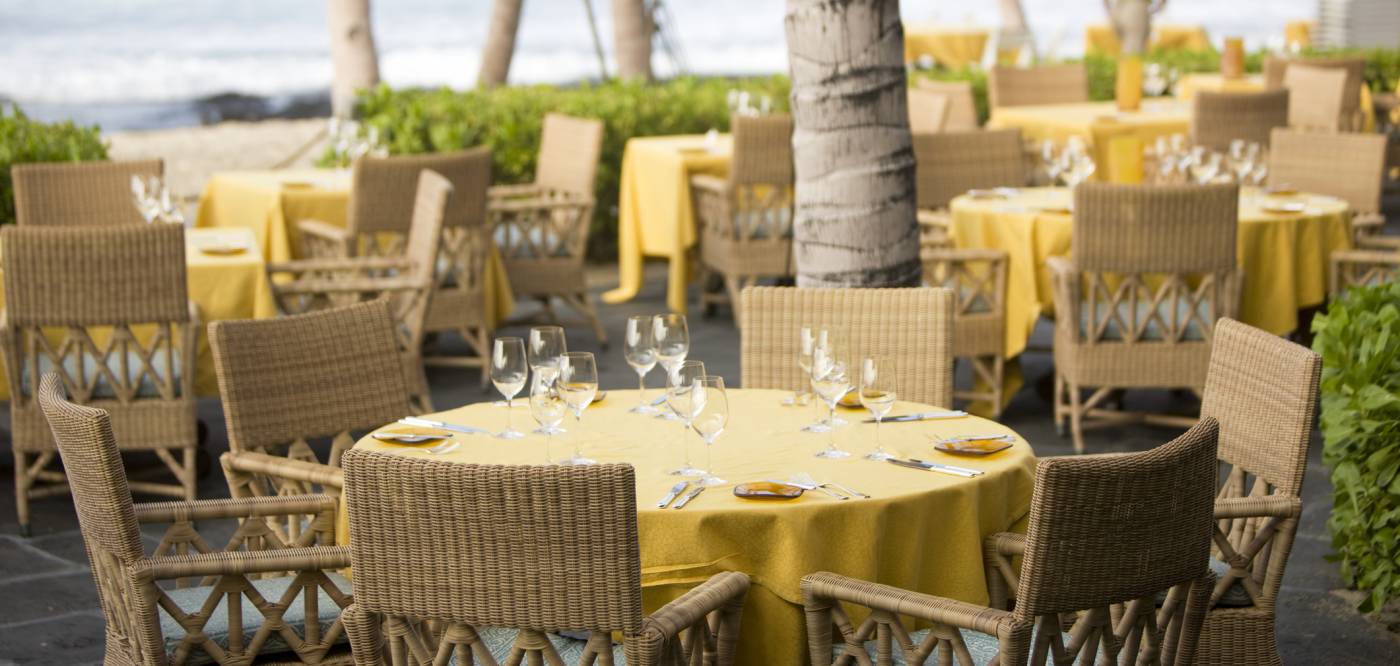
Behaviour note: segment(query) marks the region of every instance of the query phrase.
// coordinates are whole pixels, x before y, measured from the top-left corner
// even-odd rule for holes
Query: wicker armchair
[[[861,357],[875,355],[894,359],[896,366],[896,392],[900,399],[944,407],[952,406],[954,298],[950,290],[935,288],[888,289],[750,287],[741,296],[744,326],[741,330],[741,385],[747,388],[805,389],[809,383],[798,365],[798,335],[801,325],[824,326],[838,330],[837,353],[856,363]]]
[[[1089,101],[1087,73],[1082,63],[1047,65],[1025,68],[995,66],[989,71],[987,86],[990,106],[993,108],[1032,105],[1080,103]]]
[[[1202,418],[1216,418],[1220,424],[1219,458],[1230,471],[1216,498],[1214,532],[1215,558],[1211,563],[1219,577],[1213,590],[1197,657],[1202,664],[1281,664],[1275,643],[1274,610],[1301,512],[1301,491],[1314,420],[1322,358],[1308,349],[1231,319],[1221,319],[1217,325],[1201,412]]]
[[[1346,80],[1343,88],[1341,102],[1341,130],[1352,131],[1360,129],[1364,117],[1360,107],[1360,98],[1361,88],[1364,84],[1366,63],[1364,58],[1348,57],[1333,58],[1319,57],[1293,59],[1274,56],[1266,57],[1263,67],[1266,87],[1269,91],[1286,87],[1287,71],[1295,64],[1318,68],[1327,68],[1340,69],[1346,72]]]
[[[1101,407],[1116,390],[1136,388],[1187,388],[1199,392],[1204,386],[1216,319],[1237,313],[1241,280],[1236,264],[1238,189],[1236,185],[1137,186],[1085,183],[1076,188],[1071,258],[1053,257],[1049,260],[1056,315],[1054,350],[1056,427],[1063,435],[1068,420],[1076,452],[1084,451],[1083,429],[1131,421],[1180,425],[1191,421],[1182,417],[1125,412]],[[1087,399],[1080,392],[1092,388]]]
[[[1208,571],[1217,423],[1207,418],[1171,443],[1140,453],[1042,459],[1036,471],[1027,534],[997,534],[987,540],[989,595],[994,599],[1016,589],[1016,609],[1006,611],[824,573],[805,576],[802,583],[811,661],[816,666],[840,663],[923,664],[937,650],[939,665],[1008,664],[1192,664],[1214,576]],[[853,623],[844,605],[869,607],[871,613],[858,625]],[[932,628],[912,633],[905,628],[901,616],[927,622]],[[1023,558],[1017,569],[1012,556]],[[1062,623],[1073,625],[1062,634]]]
[[[584,264],[589,231],[593,216],[595,179],[602,148],[604,126],[601,121],[552,113],[545,115],[534,183],[491,187],[488,210],[493,237],[501,252],[514,294],[540,301],[548,321],[559,321],[551,303],[556,298],[583,315],[602,345],[607,346],[607,336],[588,293]]]
[[[973,387],[954,391],[953,398],[989,404],[992,419],[1000,416],[1004,400],[1006,293],[1008,254],[1002,250],[944,248],[926,244],[921,249],[924,285],[949,289],[955,295],[952,352],[957,359],[965,359],[971,367]]]
[[[1020,129],[978,130],[913,136],[913,145],[916,163],[916,182],[917,204],[922,220],[931,219],[926,213],[935,213],[937,217],[946,218],[946,211],[952,199],[972,189],[1025,186],[1027,179],[1026,161]]]
[[[134,224],[146,222],[132,201],[132,176],[163,176],[163,162],[159,160],[133,161],[72,163],[68,162],[17,164],[11,168],[14,191],[16,220],[19,225],[76,226]]]
[[[1295,64],[1287,68],[1284,85],[1290,92],[1288,125],[1292,128],[1326,132],[1338,132],[1344,127],[1344,96],[1347,85],[1347,73],[1343,70]]]
[[[716,276],[724,283],[724,294],[701,291],[701,305],[708,310],[723,302],[737,305],[741,291],[764,278],[786,278],[795,274],[792,253],[794,177],[791,138],[793,125],[791,115],[775,115],[763,117],[734,117],[732,121],[733,141],[733,161],[727,179],[705,174],[691,176],[691,186],[695,217],[701,228],[700,265],[703,273]],[[742,318],[736,311],[735,321],[742,326]]]
[[[734,660],[749,577],[737,572],[719,573],[649,616],[643,616],[634,473],[629,465],[611,464],[586,467],[473,465],[355,450],[345,453],[346,492],[357,601],[344,614],[357,664],[405,666],[432,663],[498,663],[562,664],[623,663],[639,665],[731,664]],[[612,644],[610,632],[620,632],[625,642],[621,650]],[[587,639],[560,635],[561,630],[587,631]],[[421,553],[412,566],[404,567],[404,553]]]
[[[1335,299],[1351,286],[1370,286],[1383,283],[1400,281],[1400,250],[1358,249],[1333,252],[1330,258],[1329,283],[1329,292]]]
[[[52,373],[42,378],[37,395],[68,474],[106,628],[106,664],[161,666],[212,662],[220,664],[279,663],[348,664],[339,612],[352,601],[348,581],[330,571],[350,565],[349,549],[320,546],[334,541],[336,501],[328,497],[275,498],[134,504],[122,467],[111,414],[103,410],[66,401],[62,379]],[[194,520],[238,519],[241,524],[224,550],[211,549],[194,531]],[[305,521],[309,529],[295,542],[280,541],[267,529],[270,518],[284,517]],[[139,524],[172,523],[153,557],[144,554]],[[191,579],[200,579],[197,586],[183,586]]]
[[[184,229],[180,226],[145,224],[79,228],[7,227],[2,232],[6,308],[0,316],[0,347],[3,351],[10,394],[11,434],[15,468],[16,506],[21,533],[30,531],[29,499],[68,493],[64,474],[50,467],[57,452],[35,397],[40,375],[57,372],[76,401],[108,411],[125,450],[152,451],[174,476],[177,482],[135,481],[130,486],[138,491],[187,499],[195,498],[198,438],[194,390],[198,312],[187,296]]]
[[[1353,235],[1359,246],[1374,238],[1385,224],[1382,208],[1386,165],[1387,136],[1378,134],[1347,133],[1343,134],[1324,134],[1278,129],[1274,131],[1269,159],[1269,182],[1275,186],[1290,186],[1303,190],[1337,197],[1347,202],[1353,211],[1351,223]]]
[[[919,88],[910,88],[907,92],[907,100],[910,131],[915,134],[935,133],[943,131],[950,111],[951,97],[941,92],[926,90]]]
[[[958,132],[978,129],[980,125],[971,84],[966,81],[942,81],[929,78],[920,78],[913,88],[944,94],[948,99],[948,107],[942,131]]]
[[[1270,147],[1271,133],[1275,128],[1287,127],[1289,123],[1289,90],[1260,92],[1222,92],[1202,91],[1194,97],[1191,120],[1190,134],[1192,143],[1218,151],[1226,151],[1233,140],[1238,139],[1259,144],[1266,148]]]

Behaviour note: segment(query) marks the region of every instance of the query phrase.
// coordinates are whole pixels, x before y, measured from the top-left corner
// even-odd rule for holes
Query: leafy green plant
[[[1324,440],[1323,461],[1330,468],[1334,502],[1329,526],[1332,533],[1333,559],[1339,562],[1342,577],[1348,586],[1368,592],[1359,609],[1364,612],[1378,612],[1388,600],[1400,599],[1400,283],[1392,283],[1352,289],[1345,296],[1333,301],[1326,314],[1313,319],[1314,350],[1323,356],[1321,428]]]
[[[107,160],[107,149],[96,126],[79,126],[69,121],[51,124],[39,122],[29,118],[16,106],[12,105],[9,109],[0,109],[0,224],[12,224],[15,220],[15,207],[10,169],[13,164],[35,162]]]

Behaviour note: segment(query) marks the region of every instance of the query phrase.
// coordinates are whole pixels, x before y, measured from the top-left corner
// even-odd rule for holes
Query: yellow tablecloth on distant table
[[[1241,194],[1238,257],[1244,278],[1240,320],[1275,334],[1283,334],[1298,328],[1297,310],[1323,303],[1326,293],[1328,259],[1332,251],[1350,248],[1349,222],[1351,213],[1344,201],[1318,195],[1303,195],[1289,200],[1306,201],[1308,208],[1302,214],[1268,213],[1260,207],[1268,200],[1256,189],[1246,188]],[[1053,314],[1053,291],[1045,262],[1048,257],[1070,255],[1073,217],[1063,211],[1071,200],[1066,188],[1027,188],[1009,200],[975,200],[962,195],[951,202],[954,240],[959,247],[1002,249],[1009,254],[1007,297],[1006,354],[1013,357],[1023,351],[1038,316]]]
[[[316,170],[216,172],[210,179],[200,199],[196,227],[242,227],[251,229],[269,262],[287,261],[299,256],[295,226],[298,221],[312,219],[341,227],[346,225],[350,186],[348,171]],[[493,250],[487,267],[486,284],[487,313],[494,328],[509,315],[515,306],[508,278],[498,252]]]
[[[206,325],[213,321],[272,317],[277,313],[265,275],[265,264],[250,232],[242,229],[216,230],[193,229],[186,232],[187,289],[191,300],[199,306],[201,321],[195,385],[197,395],[217,396],[219,392],[207,340]],[[213,255],[202,252],[197,248],[208,241],[222,244],[241,244],[248,248],[246,252],[228,255]],[[8,400],[10,396],[7,382],[0,382],[0,400]],[[0,290],[0,307],[4,306],[4,293]]]
[[[665,257],[670,263],[667,294],[667,304],[672,312],[686,313],[686,289],[689,278],[688,255],[697,238],[690,193],[690,176],[697,174],[727,175],[733,146],[728,136],[722,136],[712,151],[702,135],[635,137],[626,143],[620,177],[619,208],[619,287],[602,295],[604,302],[614,304],[629,300],[637,294],[642,284],[642,262],[644,256]]]
[[[1019,128],[1024,139],[1034,141],[1051,140],[1062,143],[1072,135],[1092,140],[1094,128],[1100,126],[1121,126],[1148,144],[1158,137],[1188,132],[1190,123],[1190,107],[1173,100],[1144,100],[1139,111],[1119,112],[1114,102],[1096,102],[1002,107],[994,109],[988,122],[988,128]]]
[[[925,55],[930,56],[939,64],[952,70],[981,62],[991,32],[985,29],[959,28],[932,26],[906,25],[904,34],[905,62],[913,62]]]
[[[1148,47],[1149,51],[1172,50],[1210,51],[1214,48],[1203,26],[1179,25],[1158,25],[1153,27]],[[1112,26],[1100,24],[1087,26],[1085,33],[1085,53],[1095,54],[1116,55],[1121,53],[1121,44]]]
[[[816,417],[815,409],[781,407],[786,391],[730,389],[729,426],[713,447],[713,470],[731,483],[705,492],[683,510],[655,509],[655,504],[678,479],[665,471],[681,464],[681,436],[698,463],[705,460],[702,441],[676,423],[627,413],[637,400],[636,391],[616,391],[585,412],[582,423],[565,422],[570,432],[555,438],[548,454],[563,459],[577,441],[585,455],[603,462],[626,462],[635,466],[645,606],[650,612],[717,572],[730,570],[748,573],[753,582],[743,614],[740,663],[752,665],[805,664],[806,644],[799,580],[808,573],[829,571],[974,603],[987,602],[981,544],[988,534],[1024,526],[1032,490],[1035,459],[1026,441],[986,458],[955,458],[932,449],[930,436],[1014,432],[1002,425],[974,417],[883,426],[884,446],[906,456],[917,456],[985,470],[985,476],[967,479],[864,460],[858,456],[871,450],[874,425],[860,424],[837,429],[836,443],[857,455],[840,461],[812,457],[827,443],[826,435],[802,433],[798,428]],[[793,501],[746,501],[733,496],[731,484],[805,473],[873,495],[869,500],[838,501],[815,491]],[[510,443],[480,435],[459,437],[460,448],[432,458],[495,464],[537,464],[546,461],[546,438],[535,435]],[[506,426],[506,410],[482,403],[444,412],[441,420],[498,430]],[[397,451],[412,457],[432,455],[365,437],[356,448]],[[511,412],[517,429],[526,426],[529,411],[518,407]],[[900,402],[891,414],[919,412],[924,406]]]
[[[1259,92],[1265,90],[1265,82],[1262,74],[1250,74],[1238,79],[1225,79],[1220,73],[1190,73],[1181,75],[1176,82],[1173,91],[1173,96],[1177,99],[1183,101],[1190,101],[1198,91],[1219,92]]]

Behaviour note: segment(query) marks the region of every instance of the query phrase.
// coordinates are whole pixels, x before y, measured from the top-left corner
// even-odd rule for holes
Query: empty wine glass
[[[869,460],[880,461],[888,460],[895,457],[883,449],[880,438],[880,427],[882,420],[891,410],[897,398],[895,388],[895,371],[892,359],[869,357],[863,360],[861,366],[859,396],[861,402],[876,420],[875,437],[875,449],[864,457]]]
[[[1198,145],[1193,151],[1192,160],[1190,166],[1190,172],[1193,179],[1199,184],[1206,184],[1210,182],[1219,174],[1221,165],[1221,154],[1208,151]]]
[[[845,363],[834,357],[830,348],[820,348],[814,353],[812,383],[814,391],[827,406],[830,419],[834,419],[836,403],[851,389]],[[828,430],[828,447],[815,455],[821,458],[837,459],[848,457],[851,453],[836,448],[834,438],[834,426]]]
[[[527,342],[527,354],[529,366],[532,371],[537,371],[540,367],[547,366],[559,368],[561,358],[567,351],[564,329],[559,326],[535,326],[529,330]]]
[[[132,175],[131,180],[131,187],[134,203],[139,213],[147,223],[153,222],[161,213],[160,195],[161,181],[159,176],[144,177],[139,175]]]
[[[814,328],[809,325],[803,325],[799,328],[798,355],[798,364],[804,379],[810,376],[810,370],[812,353],[815,342],[815,335]],[[802,405],[807,403],[807,392],[801,389],[793,390],[793,395],[784,401],[784,405]]]
[[[1261,159],[1256,165],[1250,175],[1250,184],[1257,187],[1263,185],[1267,178],[1269,171],[1267,162]]]
[[[655,345],[657,360],[669,376],[686,359],[690,345],[687,322],[684,315],[669,313],[653,317],[653,341]],[[677,417],[671,412],[662,410],[661,417],[673,420]]]
[[[1044,168],[1049,179],[1049,184],[1053,186],[1059,181],[1059,177],[1063,169],[1060,157],[1057,152],[1057,145],[1052,141],[1048,139],[1041,143],[1041,161]]]
[[[726,427],[729,414],[724,382],[721,376],[708,375],[696,379],[692,385],[692,403],[699,403],[692,421],[692,427],[706,442],[706,470],[698,482],[702,486],[713,486],[722,485],[727,482],[714,474],[712,451],[715,442]]]
[[[699,361],[688,360],[682,362],[672,371],[668,372],[667,405],[682,424],[680,444],[683,454],[683,465],[679,468],[670,471],[669,475],[686,476],[695,476],[704,472],[693,466],[689,457],[685,439],[695,415],[695,410],[699,405],[692,394],[693,386],[696,380],[706,375],[703,363]]]
[[[554,435],[565,431],[559,425],[564,417],[567,407],[558,389],[557,383],[558,371],[553,368],[544,368],[534,374],[532,378],[529,400],[531,414],[540,427],[532,432],[546,437],[545,454],[545,463],[551,463],[550,444]]]
[[[639,393],[638,404],[629,410],[630,413],[654,415],[659,411],[648,403],[645,396],[645,376],[657,365],[657,358],[654,332],[653,315],[628,317],[624,334],[624,355],[627,362],[639,376]]]
[[[503,439],[522,439],[525,435],[513,428],[510,409],[513,405],[513,397],[524,388],[528,374],[524,341],[517,337],[501,337],[494,340],[491,357],[490,374],[492,383],[505,399],[507,410],[507,428],[495,437]]]
[[[561,357],[558,383],[560,394],[574,414],[576,424],[581,423],[582,412],[592,403],[598,388],[598,378],[595,359],[591,352],[566,352]],[[575,441],[574,455],[561,464],[576,466],[596,464],[594,460],[584,457],[581,453],[581,428]]]
[[[810,390],[816,369],[815,361],[817,350],[822,349],[830,352],[834,346],[835,339],[828,329],[822,328],[811,328],[811,353],[807,359],[806,372],[803,378]],[[827,433],[834,427],[834,423],[824,414],[820,414],[820,406],[814,403],[818,411],[817,420],[802,427],[801,432],[820,433]],[[830,357],[829,352],[825,358]]]

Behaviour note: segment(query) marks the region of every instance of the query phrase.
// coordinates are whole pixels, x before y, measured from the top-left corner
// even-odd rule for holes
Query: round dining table
[[[545,464],[568,457],[576,444],[585,456],[601,462],[625,462],[635,467],[644,606],[649,613],[714,574],[727,570],[747,573],[753,582],[744,609],[740,642],[740,664],[805,664],[805,623],[801,605],[800,578],[823,570],[978,604],[988,601],[981,553],[984,538],[1000,531],[1023,529],[1030,502],[1036,461],[1029,444],[1004,425],[972,416],[881,424],[880,441],[893,454],[978,470],[979,476],[963,477],[864,459],[873,448],[876,428],[864,411],[837,410],[849,424],[835,429],[834,443],[854,455],[840,460],[814,457],[828,442],[828,435],[800,431],[820,416],[817,406],[784,406],[789,391],[731,388],[727,393],[729,423],[712,448],[713,472],[727,482],[707,489],[682,508],[658,508],[658,503],[682,478],[667,472],[680,466],[687,451],[698,466],[707,462],[704,440],[678,422],[628,412],[638,401],[638,391],[611,391],[584,412],[580,423],[569,416],[563,425],[569,432],[550,437],[532,433],[516,441],[479,434],[455,434],[457,446],[443,453],[363,437],[355,447],[418,457],[487,464]],[[788,479],[800,473],[871,496],[844,500],[813,490],[791,500],[742,499],[732,494],[736,483]],[[508,416],[517,431],[535,427],[525,399],[516,399],[512,409],[486,402],[445,411],[424,418],[497,432],[506,428]],[[934,450],[936,439],[969,435],[1008,435],[1013,443],[1008,449],[982,457],[957,456]],[[889,417],[941,410],[925,405],[898,401]],[[424,432],[421,428],[390,424],[375,432]]]

